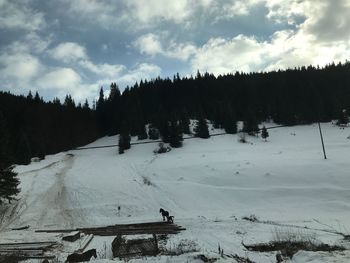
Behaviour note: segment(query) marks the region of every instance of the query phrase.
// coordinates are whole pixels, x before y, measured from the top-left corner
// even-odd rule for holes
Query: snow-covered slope
[[[342,232],[347,235],[350,228],[350,149],[350,128],[340,129],[329,123],[322,125],[328,158],[324,161],[317,125],[311,125],[283,128],[269,130],[270,136],[267,142],[255,137],[247,137],[249,143],[243,144],[238,142],[237,135],[227,135],[201,139],[185,140],[183,148],[175,149],[165,154],[154,155],[153,151],[158,144],[136,145],[122,155],[117,154],[118,148],[107,148],[75,151],[49,156],[43,161],[26,166],[17,166],[16,170],[20,177],[22,190],[19,201],[7,210],[2,218],[0,242],[12,239],[9,228],[30,225],[32,229],[45,228],[62,228],[160,220],[159,207],[164,208],[174,215],[176,222],[188,229],[172,239],[175,245],[177,239],[194,240],[202,252],[216,252],[218,244],[228,253],[247,255],[241,242],[267,242],[271,240],[276,227],[300,230],[298,226],[311,228],[312,234],[316,234],[320,240],[326,240],[333,243],[340,242],[342,237],[331,232]],[[346,252],[338,255],[316,254],[303,252],[296,255],[297,262],[318,259],[310,262],[348,262],[350,254]],[[274,254],[249,252],[247,256],[258,262],[274,262]],[[119,139],[115,136],[100,139],[88,146],[116,144]],[[241,219],[253,215],[262,223],[253,223]],[[162,261],[161,257],[153,260]]]

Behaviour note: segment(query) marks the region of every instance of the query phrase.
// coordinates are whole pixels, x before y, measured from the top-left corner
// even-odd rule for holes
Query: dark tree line
[[[38,94],[25,96],[15,96],[8,93],[0,92],[0,133],[2,134],[1,151],[7,153],[1,157],[4,164],[28,163],[31,157],[36,156],[40,157],[86,144],[99,136],[122,134],[123,149],[129,148],[130,136],[137,136],[141,140],[148,137],[159,138],[177,148],[182,145],[182,135],[190,133],[190,119],[198,119],[198,124],[194,132],[198,137],[207,138],[208,132],[204,125],[206,120],[210,120],[215,128],[223,128],[228,133],[237,133],[237,120],[244,121],[244,132],[256,134],[258,123],[267,120],[286,125],[305,124],[317,121],[328,121],[341,118],[345,113],[350,112],[350,63],[341,64],[331,64],[324,68],[306,67],[266,73],[241,73],[229,74],[216,77],[208,73],[201,74],[198,72],[196,76],[180,78],[178,73],[171,79],[158,78],[148,81],[142,81],[127,88],[121,93],[116,83],[111,83],[109,95],[105,96],[105,91],[101,88],[99,98],[91,110],[87,102],[78,106],[68,94],[62,103],[57,99],[51,102],[44,102]],[[345,123],[349,120],[347,116],[338,122]],[[147,131],[146,124],[150,124]]]
[[[67,150],[87,144],[97,138],[97,130],[95,114],[86,101],[83,105],[76,105],[71,96],[67,95],[63,103],[56,99],[51,102],[44,102],[37,92],[34,97],[30,92],[27,96],[16,96],[9,93],[0,92],[0,165],[6,167],[13,163],[22,164],[29,164],[31,157],[44,158],[45,155]]]
[[[126,131],[132,136],[137,135],[144,139],[145,131],[145,124],[150,123],[159,130],[161,137],[165,142],[169,142],[170,129],[174,128],[180,133],[189,133],[189,119],[206,119],[211,120],[215,128],[223,128],[228,133],[237,133],[236,120],[244,120],[244,128],[247,133],[255,134],[257,130],[257,124],[267,120],[272,120],[277,123],[287,125],[306,124],[318,121],[329,121],[333,119],[338,119],[342,112],[350,110],[350,63],[341,64],[330,64],[324,68],[312,67],[312,66],[265,73],[236,73],[216,77],[208,73],[201,74],[198,72],[196,76],[180,78],[178,74],[172,79],[167,78],[163,79],[159,78],[149,81],[143,81],[127,88],[121,94],[115,83],[112,83],[109,98],[104,98],[102,88],[96,110],[97,120],[99,124],[100,135],[111,135]],[[179,122],[179,127],[172,125]],[[197,135],[203,137],[208,135]]]

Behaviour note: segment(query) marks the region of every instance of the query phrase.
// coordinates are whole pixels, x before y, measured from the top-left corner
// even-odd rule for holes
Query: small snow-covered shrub
[[[150,126],[149,128],[148,135],[149,139],[154,140],[158,140],[160,137],[160,133],[158,129],[154,127]]]
[[[242,217],[243,220],[246,220],[252,222],[258,222],[259,221],[256,215],[252,214],[251,215]]]
[[[159,154],[169,152],[171,149],[171,147],[167,146],[167,147],[163,144],[165,143],[160,142],[158,145],[158,148],[154,150],[154,153]]]
[[[246,133],[242,132],[238,134],[238,141],[241,143],[247,143],[246,137]]]

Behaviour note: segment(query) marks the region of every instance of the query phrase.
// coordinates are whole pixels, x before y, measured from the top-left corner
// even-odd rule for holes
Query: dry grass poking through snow
[[[325,244],[317,240],[315,233],[305,232],[301,230],[287,229],[281,229],[275,228],[273,235],[273,241],[266,243],[248,245],[242,244],[245,248],[251,251],[264,252],[268,252],[275,251],[281,254],[284,258],[288,258],[292,259],[294,255],[300,250],[309,251],[322,251],[327,252],[338,251],[342,251],[346,249],[342,246]]]

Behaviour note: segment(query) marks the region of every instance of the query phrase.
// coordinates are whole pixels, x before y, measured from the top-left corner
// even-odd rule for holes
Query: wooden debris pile
[[[74,231],[79,231],[86,234],[92,234],[98,236],[108,236],[127,235],[150,234],[176,234],[186,229],[182,227],[175,224],[170,224],[166,222],[152,222],[148,223],[126,224],[120,224],[109,226],[102,227],[82,228],[70,229],[48,230],[38,230],[35,232],[58,233],[66,233]]]
[[[38,242],[16,243],[0,243],[0,257],[13,256],[14,256],[19,259],[28,259],[32,258],[45,259],[51,259],[56,257],[52,255],[46,255],[45,253],[57,245],[57,242],[54,242],[48,241],[46,242]]]
[[[88,228],[84,228],[78,229],[87,234],[92,234],[100,236],[105,236],[128,235],[152,234],[176,234],[186,229],[174,224],[170,224],[166,222],[153,222],[149,223],[127,224],[107,226],[107,227]]]
[[[121,236],[123,235],[119,235],[112,241],[112,247],[113,257],[123,258],[127,258],[141,256],[154,256],[159,253],[157,237],[154,235],[150,238],[125,238]]]

